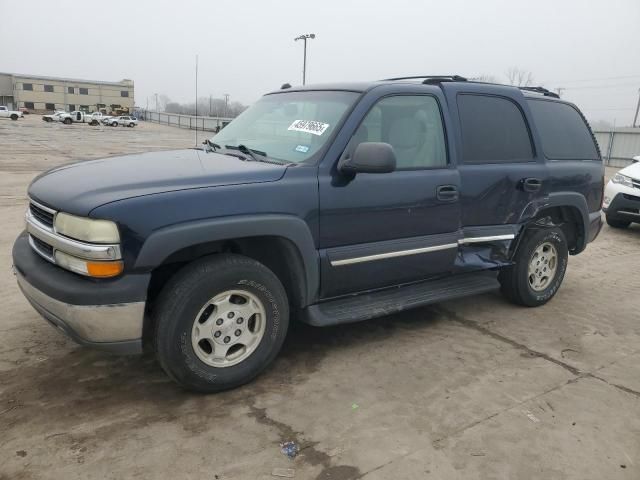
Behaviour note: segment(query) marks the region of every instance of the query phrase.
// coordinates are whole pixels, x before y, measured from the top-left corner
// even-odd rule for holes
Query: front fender
[[[143,270],[150,270],[160,265],[173,253],[183,249],[207,242],[262,236],[282,237],[292,242],[298,249],[304,264],[306,281],[306,290],[307,300],[315,299],[319,290],[319,254],[308,226],[301,218],[286,215],[270,214],[266,215],[248,215],[224,217],[188,222],[167,227],[157,230],[146,239],[137,257],[135,264],[135,269]]]

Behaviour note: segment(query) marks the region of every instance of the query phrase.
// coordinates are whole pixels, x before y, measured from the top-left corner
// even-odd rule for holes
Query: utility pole
[[[303,57],[303,69],[302,84],[305,85],[306,81],[306,74],[307,40],[309,39],[313,39],[317,36],[313,33],[309,34],[305,34],[301,35],[300,36],[295,38],[294,41],[303,40],[304,44]]]
[[[639,113],[640,111],[640,89],[638,90],[639,96],[638,101],[636,109],[632,126],[635,127],[636,127],[637,122]]]
[[[556,89],[558,96],[560,97],[562,96],[562,92],[567,88],[560,87]]]
[[[224,118],[227,118],[228,108],[228,103],[230,95],[228,94],[224,94],[225,100]]]
[[[159,113],[158,104],[158,93],[153,94],[155,95],[156,111],[156,113]]]
[[[213,116],[212,115],[212,96],[210,93],[209,100],[209,117]]]
[[[198,124],[197,126],[198,116],[198,55],[196,55],[195,62],[195,118],[196,123],[195,128],[195,146],[198,147]]]

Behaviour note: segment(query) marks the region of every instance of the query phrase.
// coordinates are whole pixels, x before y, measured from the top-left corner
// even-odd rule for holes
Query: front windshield
[[[266,95],[236,118],[210,140],[222,148],[243,146],[264,153],[267,157],[286,162],[299,163],[305,161],[317,152],[327,141],[349,108],[358,97],[358,93],[339,91],[303,91]]]

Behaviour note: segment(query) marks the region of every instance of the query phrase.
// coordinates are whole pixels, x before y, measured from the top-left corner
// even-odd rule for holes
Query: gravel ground
[[[76,346],[44,322],[21,296],[11,273],[10,245],[23,227],[26,185],[40,171],[71,161],[125,153],[194,146],[194,132],[142,122],[136,129],[46,124],[35,115],[16,122],[0,121],[0,288],[0,480],[105,478],[268,479],[276,468],[292,469],[297,479],[627,479],[640,479],[640,275],[640,225],[621,232],[605,226],[599,238],[581,256],[571,257],[565,282],[554,300],[542,308],[530,309],[510,305],[497,294],[487,294],[358,324],[322,329],[299,325],[291,331],[280,356],[272,367],[254,383],[224,394],[204,396],[183,392],[167,379],[152,357],[117,357]],[[296,441],[302,450],[293,461],[280,454],[279,442]]]

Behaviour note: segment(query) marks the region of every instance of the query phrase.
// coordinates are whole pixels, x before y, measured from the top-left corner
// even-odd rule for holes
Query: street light
[[[317,36],[313,33],[309,34],[305,34],[301,35],[300,36],[295,38],[294,41],[303,40],[304,42],[304,47],[303,68],[303,79],[302,84],[305,85],[306,81],[306,62],[307,40],[309,39],[313,39]]]

